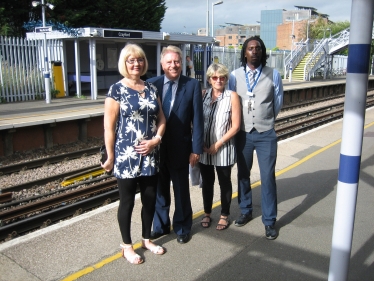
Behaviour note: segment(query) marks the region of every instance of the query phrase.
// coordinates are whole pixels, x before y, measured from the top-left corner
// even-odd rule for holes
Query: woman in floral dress
[[[118,222],[123,241],[121,245],[123,257],[133,264],[141,264],[144,260],[133,250],[130,227],[136,192],[139,184],[142,204],[141,216],[142,222],[142,247],[149,250],[155,254],[165,254],[165,249],[152,243],[149,239],[155,207],[156,193],[159,165],[159,145],[165,130],[165,119],[156,88],[150,83],[144,81],[139,78],[147,72],[148,64],[145,54],[141,47],[135,44],[128,44],[122,49],[118,64],[119,71],[124,78],[110,87],[105,103],[104,124],[104,135],[108,158],[101,166],[107,171],[113,170],[113,174],[117,178],[120,200],[118,211]]]

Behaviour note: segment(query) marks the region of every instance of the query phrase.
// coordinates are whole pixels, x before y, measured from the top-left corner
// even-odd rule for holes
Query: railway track
[[[0,166],[0,176],[3,175],[14,173],[24,170],[28,169],[32,169],[60,162],[79,158],[90,155],[97,154],[99,151],[100,147],[95,147],[91,148],[82,150],[49,157],[42,158],[26,162],[5,166]]]
[[[9,209],[0,212],[0,240],[7,240],[34,229],[45,227],[62,219],[81,214],[83,212],[109,203],[118,200],[118,194],[116,180],[109,175],[105,175],[104,177],[96,179],[91,179],[83,183],[88,186],[81,187],[77,184],[46,194],[41,195],[37,198],[32,198],[24,199],[23,203],[36,199],[32,203],[15,207],[13,204],[22,202],[13,202],[0,205],[1,208],[10,207]],[[276,120],[276,130],[279,140],[287,138],[341,118],[343,115],[343,110],[344,103],[337,103],[332,105],[321,107],[317,109],[294,114],[283,117]],[[13,191],[31,187],[38,183],[33,182],[26,187],[26,183],[23,187],[17,186],[1,189],[2,196],[10,197]],[[65,175],[58,175],[54,177],[59,179],[68,177],[78,173],[84,173],[84,169],[91,169],[94,167],[87,167],[78,172],[77,170]],[[76,158],[80,157],[85,153],[98,153],[99,148],[91,148],[77,154]],[[367,107],[374,107],[374,99],[372,94],[367,103]],[[0,172],[6,173],[12,170],[15,172],[15,168],[1,167]],[[74,157],[69,155],[65,155],[57,157],[50,157],[62,160],[67,157]],[[45,165],[40,163],[55,160],[40,159],[39,165]],[[27,167],[36,166],[36,163],[27,163]],[[17,164],[20,169],[24,168],[25,164]],[[52,181],[51,178],[45,178],[40,181]],[[95,181],[104,181],[96,184]],[[2,201],[2,197],[0,197],[0,204]]]

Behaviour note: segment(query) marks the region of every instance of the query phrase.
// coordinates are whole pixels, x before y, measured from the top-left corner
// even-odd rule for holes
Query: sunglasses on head
[[[217,81],[219,79],[221,81],[225,81],[226,80],[226,76],[213,76],[210,78],[214,81]]]

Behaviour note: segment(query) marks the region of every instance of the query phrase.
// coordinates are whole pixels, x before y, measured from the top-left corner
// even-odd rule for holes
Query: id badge
[[[247,91],[247,95],[250,97],[253,97],[253,92],[249,91]]]
[[[249,114],[252,109],[252,104],[250,100],[245,100],[245,108],[246,106]]]
[[[250,105],[251,111],[254,107],[254,102],[255,102],[252,98],[250,101]]]
[[[250,101],[249,100],[245,100],[245,102],[244,107],[245,107],[249,108],[250,106]]]

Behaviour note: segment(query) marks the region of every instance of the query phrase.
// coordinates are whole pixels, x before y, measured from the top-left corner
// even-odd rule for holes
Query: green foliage
[[[25,0],[13,0],[9,1],[0,1],[0,35],[7,36],[23,36],[24,32],[22,28],[23,23],[29,21],[29,13],[32,9],[31,2],[33,1]]]
[[[309,31],[308,35],[311,40],[316,39],[322,39],[330,36],[330,29],[331,31],[331,36],[332,36],[349,27],[350,25],[349,21],[337,22],[329,22],[325,19],[321,17],[318,17],[315,22],[310,22],[309,25]],[[307,27],[306,26],[304,32],[306,36],[306,31]]]
[[[330,37],[330,31],[332,36],[344,30],[345,29],[349,28],[351,22],[347,21],[337,22],[329,22],[325,19],[321,17],[320,17],[315,20],[315,21],[310,23],[309,26],[309,31],[308,33],[309,39],[312,43],[315,40],[321,40],[321,39]],[[349,50],[345,49],[340,52],[339,51],[339,55],[347,55],[348,51]],[[306,26],[304,31],[305,35],[305,39],[306,38],[307,28]]]
[[[51,89],[51,98],[56,98],[57,96],[60,92],[59,90],[55,89]]]
[[[35,96],[35,100],[43,100],[44,99],[43,95],[39,94],[36,94]]]
[[[48,0],[47,2],[56,6],[53,10],[46,8],[46,21],[58,22],[72,28],[85,27],[99,27],[155,31],[160,31],[162,21],[166,12],[165,0],[94,0]],[[24,37],[25,31],[22,27],[26,22],[33,21],[37,21],[42,19],[42,11],[41,6],[32,7],[31,0],[10,0],[0,2],[0,35]]]
[[[75,97],[81,99],[85,99],[83,100],[87,99],[87,97],[83,95],[77,96],[79,95],[75,94]]]

